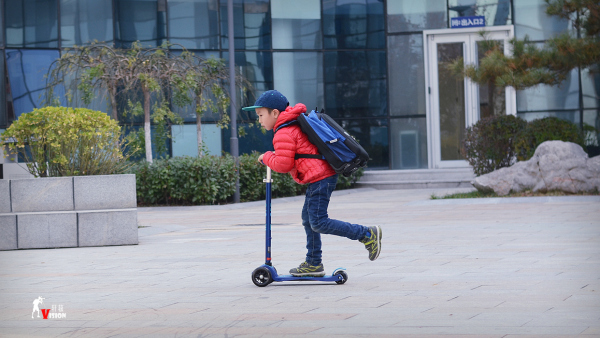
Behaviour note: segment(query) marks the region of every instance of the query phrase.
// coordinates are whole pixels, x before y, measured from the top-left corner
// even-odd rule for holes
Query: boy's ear
[[[280,112],[278,109],[273,109],[273,112],[272,110],[274,117],[278,118],[277,117],[279,116]]]

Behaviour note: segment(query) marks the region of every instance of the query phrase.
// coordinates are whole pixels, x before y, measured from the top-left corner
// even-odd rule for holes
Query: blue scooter
[[[276,269],[273,267],[271,257],[271,185],[272,181],[271,176],[271,168],[267,167],[267,178],[262,181],[266,183],[266,256],[265,263],[253,271],[251,276],[254,284],[259,287],[263,287],[268,285],[273,282],[298,281],[317,281],[334,282],[338,284],[343,284],[349,279],[343,268],[338,268],[330,275],[319,277],[306,276],[298,277],[290,275],[278,275]]]

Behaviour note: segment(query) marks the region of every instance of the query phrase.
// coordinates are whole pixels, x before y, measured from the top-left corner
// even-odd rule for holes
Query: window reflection
[[[58,29],[57,0],[34,1],[30,0],[12,0],[3,2],[5,3],[6,46],[11,47],[54,48],[58,48]]]
[[[95,40],[102,42],[113,42],[112,0],[61,0],[61,6],[60,10],[61,16],[61,43],[63,47],[69,47],[75,45],[81,45],[88,44]]]
[[[194,157],[198,156],[197,127],[195,124],[188,124],[184,125],[173,125],[171,128],[173,157],[180,156],[190,156]],[[202,141],[206,151],[204,155],[212,155],[221,156],[221,129],[215,124],[202,124],[201,133]]]
[[[600,108],[600,74],[598,71],[597,66],[595,70],[587,69],[583,69],[581,72],[582,80],[583,102],[585,108]]]
[[[269,17],[269,0],[233,0],[234,29],[235,41],[234,40],[235,49],[271,49],[271,25]],[[228,29],[227,0],[221,0],[221,24],[222,44],[223,48],[227,48],[228,44]]]
[[[160,46],[166,39],[166,0],[114,0],[115,11],[116,47],[121,48],[129,48],[133,42],[140,41],[143,47],[153,47]]]
[[[388,119],[369,119],[347,120],[339,120],[335,119],[349,134],[353,136],[368,153],[370,158],[368,162],[368,169],[389,169],[389,160],[388,156],[389,152],[388,131]]]
[[[519,112],[524,111],[554,110],[561,109],[579,109],[579,96],[578,69],[573,69],[565,81],[560,84],[555,86],[543,85],[539,85],[523,90],[517,91],[517,109]]]
[[[322,45],[321,40],[321,13],[320,0],[305,0],[301,1],[293,0],[272,0],[271,5],[272,29],[273,49],[320,49]]]
[[[333,117],[362,117],[387,115],[386,66],[385,51],[341,51],[339,52],[324,52],[325,72],[325,103],[328,113]]]
[[[419,1],[409,0],[387,0],[387,20],[388,32],[396,32],[419,31],[427,29],[447,28],[447,17],[446,12],[447,0],[423,0]]]
[[[172,0],[168,2],[169,6],[169,28],[170,42],[180,44],[189,49],[219,49],[218,32],[218,0]]]
[[[0,128],[7,128],[9,123],[11,123],[14,119],[14,115],[9,117],[7,113],[8,109],[8,103],[6,99],[7,94],[6,90],[5,65],[4,52],[0,56],[0,116]],[[11,103],[11,113],[13,113],[12,102]],[[0,157],[0,163],[2,160]]]
[[[324,46],[329,49],[360,48],[385,48],[384,19],[384,13],[383,2],[378,0],[323,0],[323,16]]]
[[[547,4],[542,0],[520,0],[514,2],[514,8],[516,13],[515,18],[515,34],[518,39],[523,39],[527,34],[532,41],[545,40],[565,31],[572,27],[568,20],[562,19],[556,16],[548,16],[546,13]]]
[[[427,140],[426,117],[409,118],[391,119],[390,133],[392,146],[391,158],[392,162],[392,169],[411,169],[428,168],[427,145]]]
[[[426,114],[425,97],[425,84],[423,46],[423,38],[422,34],[413,34],[411,35],[388,36],[388,43],[389,84],[390,98],[390,114],[395,116],[400,115],[407,115]]]
[[[239,145],[239,154],[248,154],[257,151],[261,153],[274,150],[272,145],[273,135],[273,131],[267,131],[264,135],[261,128],[254,123],[251,127],[248,122],[238,122],[238,126],[244,129],[245,133],[245,136],[238,135]],[[222,148],[224,152],[231,153],[231,128],[227,128],[222,130]]]
[[[289,101],[291,105],[298,103],[304,103],[310,111],[316,106],[320,109],[324,106],[323,97],[322,54],[315,52],[292,52],[287,53],[273,53],[273,62],[274,88],[283,93]]]
[[[10,93],[11,99],[7,98],[7,100],[12,100],[15,119],[24,113],[30,112],[35,108],[40,107],[44,99],[44,90],[46,85],[46,81],[45,77],[52,62],[60,56],[58,50],[24,50],[6,49],[6,63],[9,83],[6,92]],[[64,86],[59,86],[55,91],[55,95],[61,99],[61,105],[65,105],[64,94]]]
[[[246,93],[243,102],[242,100],[241,93],[238,93],[236,101],[238,107],[253,105],[258,96],[264,92],[273,89],[273,63],[272,54],[269,52],[236,52],[235,59],[236,66],[241,73],[251,84],[253,88],[252,93]],[[223,58],[228,61],[228,52],[223,52]]]
[[[486,26],[492,26],[507,25],[512,23],[510,0],[449,0],[448,4],[449,14],[449,18],[471,16],[484,16],[485,20]]]

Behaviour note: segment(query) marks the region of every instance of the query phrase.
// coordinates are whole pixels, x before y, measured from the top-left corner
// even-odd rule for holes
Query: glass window
[[[114,0],[115,8],[115,31],[116,47],[121,48],[129,48],[133,42],[138,41],[145,47],[153,47],[160,46],[166,38],[166,0]]]
[[[392,164],[392,169],[411,169],[428,168],[427,143],[426,117],[420,118],[407,118],[391,119],[390,125],[391,143],[390,152]]]
[[[61,43],[63,47],[69,47],[75,45],[85,45],[96,40],[102,42],[113,42],[112,0],[61,0]]]
[[[184,120],[186,122],[195,122],[196,120],[195,103],[182,107],[173,104],[171,108],[174,112],[178,113]],[[211,58],[219,59],[220,53],[217,51],[193,51],[194,54],[200,58],[206,59]],[[205,112],[202,116],[202,120],[203,122],[207,121],[214,122],[218,120],[218,115],[211,112]],[[180,55],[182,50],[171,50],[171,53],[175,55]],[[228,91],[228,84],[225,83],[226,91]],[[226,65],[229,60],[225,60]]]
[[[342,51],[338,52],[324,52],[325,74],[325,107],[329,115],[339,118],[356,117],[381,116],[387,115],[386,55],[384,51]]]
[[[185,125],[173,125],[171,129],[172,137],[172,143],[173,157],[182,156],[198,157],[197,128],[196,124],[187,124]],[[221,155],[221,129],[215,124],[202,124],[201,129],[203,145],[205,149],[204,155]]]
[[[568,111],[554,112],[550,111],[542,112],[530,112],[518,113],[517,116],[529,122],[534,120],[543,118],[548,117],[554,117],[568,121],[578,126],[580,125],[580,113],[577,109],[572,111]]]
[[[322,53],[312,52],[297,52],[291,53],[286,52],[284,53],[273,53],[273,65],[274,87],[285,95],[292,106],[298,103],[304,103],[310,111],[316,106],[320,109],[324,106],[323,95],[323,77],[322,72],[323,68]]]
[[[449,18],[471,16],[484,16],[486,26],[491,26],[508,25],[512,24],[510,0],[449,0],[448,4],[449,8]]]
[[[246,93],[243,102],[240,97],[239,93],[236,100],[238,107],[249,106],[253,105],[257,98],[265,91],[273,89],[273,61],[272,53],[268,52],[236,52],[235,60],[235,64],[242,74],[251,84],[254,91],[251,93]],[[228,61],[228,52],[223,52],[223,58]]]
[[[590,71],[590,69],[583,69],[581,72],[582,80],[583,102],[584,108],[600,108],[600,74],[596,71]]]
[[[6,61],[9,83],[9,87],[6,92],[11,94],[15,118],[18,118],[21,114],[29,112],[36,108],[40,107],[44,99],[44,92],[46,84],[46,75],[51,63],[59,57],[59,52],[56,50],[24,50],[6,49]],[[64,93],[64,87],[61,86],[55,90],[55,94],[61,99],[61,105],[65,106]]]
[[[368,169],[389,169],[389,153],[388,130],[388,119],[366,119],[344,120],[336,120],[350,135],[352,135],[369,154]]]
[[[273,49],[319,49],[322,47],[321,36],[321,9],[319,0],[305,0],[301,1],[295,0],[271,0],[272,29]]]
[[[57,0],[12,0],[5,3],[6,46],[11,47],[50,48],[58,48],[58,15]]]
[[[588,110],[584,111],[584,117],[583,121],[585,125],[595,128],[595,130],[590,130],[586,131],[585,136],[585,143],[587,147],[589,158],[600,155],[600,109],[597,110]]]
[[[383,1],[375,0],[323,0],[323,19],[324,45],[326,49],[365,48],[385,48],[384,19],[384,14]]]
[[[233,0],[234,30],[235,40],[234,44],[236,49],[271,49],[271,28],[269,10],[270,8],[268,0]],[[221,0],[221,23],[222,45],[224,49],[228,47],[228,27],[227,0]]]
[[[545,40],[565,31],[572,28],[572,24],[567,20],[554,16],[548,16],[546,13],[547,4],[543,0],[514,0],[515,20],[515,34],[518,39],[523,39],[527,34],[532,41]]]
[[[264,135],[260,127],[256,125],[255,121],[252,121],[254,126],[250,127],[248,122],[238,122],[238,127],[244,128],[245,133],[244,137],[238,134],[238,140],[239,154],[248,154],[254,151],[257,151],[261,153],[274,150],[272,143],[273,137],[273,131],[267,131]],[[222,129],[222,146],[224,152],[231,153],[231,128]]]
[[[412,34],[410,35],[388,36],[388,56],[390,103],[390,114],[395,116],[402,115],[407,115],[426,114],[425,79],[424,71],[423,40],[422,34]]]
[[[4,29],[4,6],[3,6],[0,1],[0,28]],[[3,31],[0,31],[0,46],[4,46],[4,36]]]
[[[427,29],[432,29],[447,28],[447,17],[446,12],[447,0],[423,0],[419,1],[407,0],[387,0],[387,26],[388,32],[398,32],[421,31]]]
[[[218,0],[171,0],[168,2],[169,8],[168,14],[169,20],[169,28],[170,42],[180,44],[189,49],[219,49],[218,33]]]
[[[579,109],[579,94],[578,73],[578,69],[573,69],[567,79],[560,84],[555,86],[539,85],[523,90],[517,91],[517,109],[519,112],[526,111],[552,110],[569,109]]]
[[[478,88],[479,94],[479,118],[481,119],[493,116],[506,115],[506,92],[505,88],[496,86],[494,81],[489,81],[485,84],[479,84]],[[477,61],[480,65],[482,58],[484,58],[489,51],[490,50],[484,47],[483,41],[476,41]],[[502,50],[504,47],[504,42],[501,40],[496,40]]]
[[[5,86],[7,82],[6,80],[4,54],[3,52],[0,56],[0,116],[0,128],[4,128],[8,127],[8,124],[14,120],[14,117],[9,120],[7,112],[7,108],[8,104],[6,100],[6,91]],[[0,164],[2,160],[1,153],[0,156]],[[2,147],[0,145],[0,153]]]

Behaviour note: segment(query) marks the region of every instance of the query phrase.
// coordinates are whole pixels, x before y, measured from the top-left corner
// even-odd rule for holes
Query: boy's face
[[[267,130],[272,130],[274,127],[276,123],[277,119],[279,115],[279,111],[277,109],[273,109],[271,113],[268,113],[270,109],[263,107],[259,107],[261,108],[256,108],[256,113],[258,116],[260,125]]]

